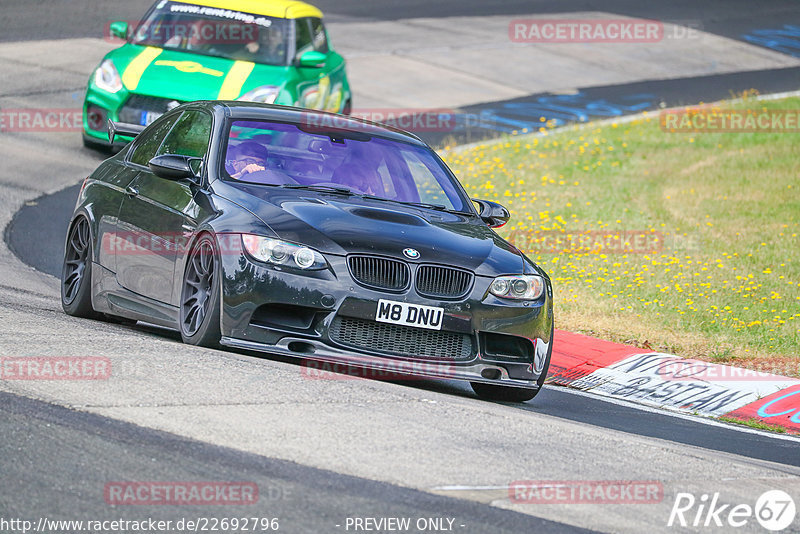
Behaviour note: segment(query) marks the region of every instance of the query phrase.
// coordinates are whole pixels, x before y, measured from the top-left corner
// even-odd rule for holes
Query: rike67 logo
[[[702,494],[699,498],[691,493],[681,492],[677,494],[667,523],[667,527],[701,527],[733,529],[749,525],[754,519],[764,528],[772,532],[781,532],[793,524],[796,514],[796,506],[792,497],[786,492],[779,490],[770,490],[759,496],[754,506],[744,503],[738,504],[722,503],[718,492],[712,495]]]

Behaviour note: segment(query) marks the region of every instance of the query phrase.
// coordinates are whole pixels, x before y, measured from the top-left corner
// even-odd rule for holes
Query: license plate
[[[147,111],[143,111],[140,120],[140,124],[144,126],[148,126],[158,118],[162,115],[162,113],[156,112]]]
[[[381,322],[407,326],[437,330],[441,329],[444,312],[443,308],[411,304],[381,299],[378,303],[376,314],[376,321]]]

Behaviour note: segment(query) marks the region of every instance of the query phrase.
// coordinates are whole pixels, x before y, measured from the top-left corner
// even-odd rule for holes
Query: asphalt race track
[[[778,440],[762,440],[759,435],[745,433],[723,426],[708,426],[698,422],[612,404],[602,399],[575,395],[557,388],[548,388],[532,402],[518,408],[594,425],[716,450],[740,454],[754,458],[800,466],[800,456],[796,452],[797,442]],[[55,277],[60,275],[61,265],[60,253],[71,211],[63,208],[71,206],[77,195],[79,186],[74,186],[41,198],[17,212],[6,237],[12,251],[40,270]],[[453,381],[440,383],[430,382],[407,385],[446,392],[457,395],[472,396],[470,388]],[[35,241],[28,239],[25,229],[37,227],[39,239]],[[169,334],[155,329],[154,334],[173,339]],[[42,217],[43,213],[49,214],[47,218]],[[41,243],[49,244],[46,248]]]
[[[585,532],[581,529],[487,506],[475,506],[463,500],[432,495],[384,483],[380,483],[205,444],[101,417],[3,393],[0,397],[1,425],[5,439],[0,447],[4,480],[27,481],[14,496],[4,495],[4,516],[29,517],[32,503],[39,501],[58,504],[48,507],[51,517],[75,515],[75,510],[84,509],[88,512],[95,507],[98,496],[107,480],[213,480],[222,478],[253,481],[259,486],[260,496],[257,515],[284,518],[279,528],[294,532],[322,532],[331,528],[331,520],[342,522],[357,510],[369,510],[375,516],[398,517],[410,516],[455,517],[475,530],[508,533],[545,529],[549,532]],[[198,515],[187,506],[159,510],[152,514],[153,519],[166,520]],[[246,505],[203,514],[213,517],[254,515]],[[120,508],[118,517],[134,519],[139,515]],[[24,450],[29,462],[9,461]],[[64,491],[78,481],[82,483],[73,491]],[[38,469],[31,470],[29,465],[38,465]],[[49,462],[35,462],[46,457]],[[297,513],[305,509],[312,513]]]
[[[550,386],[528,404],[510,405],[478,401],[467,385],[446,381],[309,380],[297,361],[183,346],[174,333],[148,326],[127,327],[71,318],[61,312],[57,282],[65,233],[80,182],[104,157],[82,147],[79,133],[0,132],[0,224],[5,230],[0,257],[0,356],[106,356],[115,370],[107,384],[0,381],[0,532],[15,532],[2,519],[161,519],[247,517],[280,518],[280,532],[347,532],[348,518],[449,518],[456,532],[670,532],[667,523],[677,493],[719,494],[720,503],[753,505],[761,493],[778,488],[800,498],[800,440],[638,407]],[[5,1],[0,9],[0,105],[4,108],[78,106],[86,77],[100,55],[93,49],[108,20],[137,18],[150,3],[146,1]],[[800,7],[794,2],[677,2],[671,3],[566,1],[456,2],[316,1],[329,18],[334,43],[337,29],[415,19],[478,23],[484,17],[600,11],[628,16],[697,23],[705,32],[745,45],[755,30],[800,23]],[[589,103],[601,101],[616,106],[620,114],[716,99],[754,88],[763,93],[800,89],[800,48],[779,51],[754,47],[738,52],[747,70],[684,74],[601,85],[575,81],[564,123],[594,118]],[[104,487],[116,481],[247,481],[259,487],[259,501],[252,506],[113,506],[104,499]],[[656,481],[663,486],[663,499],[650,505],[534,504],[510,500],[508,486],[518,480]],[[474,115],[493,114],[492,127],[469,133],[477,137],[494,136],[522,126],[533,111],[556,113],[552,98],[567,94],[554,89],[518,91],[508,98],[474,99],[458,108]],[[765,532],[753,518],[735,532]],[[91,55],[89,59],[58,56],[66,51]],[[356,50],[354,67],[369,53]],[[730,532],[700,526],[688,531]],[[799,520],[783,532],[800,532]],[[525,116],[509,111],[527,105]]]
[[[671,21],[697,21],[708,31],[736,39],[753,28],[778,26],[796,21],[796,4],[790,0],[758,3],[744,0],[714,0],[703,2],[688,0],[659,3],[640,2],[635,0],[612,0],[605,2],[586,0],[566,0],[555,2],[544,0],[505,0],[501,1],[459,0],[442,0],[435,2],[424,0],[408,0],[401,3],[388,0],[375,0],[368,2],[357,0],[321,0],[315,3],[331,21],[350,18],[386,20],[427,17],[477,16],[564,13],[584,11],[605,11],[626,16]],[[60,0],[40,0],[34,7],[24,0],[6,0],[0,18],[3,30],[0,40],[5,41],[100,36],[104,24],[111,20],[128,20],[139,17],[151,3],[146,0],[107,0],[101,3],[87,2],[64,2]]]

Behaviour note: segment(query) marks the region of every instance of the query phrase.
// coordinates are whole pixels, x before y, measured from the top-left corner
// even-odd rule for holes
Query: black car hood
[[[498,236],[478,218],[399,204],[343,195],[242,185],[235,188],[253,198],[243,203],[270,227],[281,239],[307,245],[325,253],[340,255],[357,253],[374,254],[406,259],[403,255],[403,249],[412,248],[419,252],[418,262],[448,264],[466,268],[487,276],[523,272],[523,256],[518,250]]]

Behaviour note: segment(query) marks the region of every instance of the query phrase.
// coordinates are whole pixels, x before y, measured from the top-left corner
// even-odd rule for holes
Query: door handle
[[[135,197],[139,195],[139,190],[137,186],[133,185],[128,185],[125,190],[126,194],[130,197]]]

